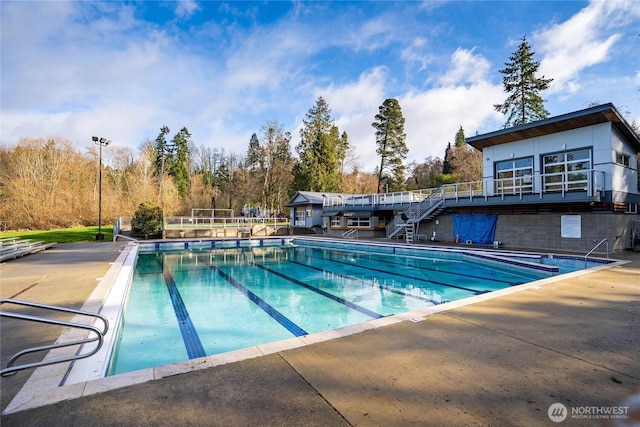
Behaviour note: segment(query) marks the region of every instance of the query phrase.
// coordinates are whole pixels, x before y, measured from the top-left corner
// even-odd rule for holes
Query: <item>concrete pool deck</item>
[[[640,393],[640,253],[624,252],[612,257],[630,262],[623,265],[570,276],[494,298],[332,340],[120,388],[5,415],[0,419],[2,426],[59,425],[395,425],[553,425],[547,413],[551,404],[559,402],[567,407],[570,415],[559,425],[590,425],[607,420],[584,418],[586,409],[619,407],[625,398]],[[80,308],[118,255],[109,242],[57,246],[53,249],[0,265],[1,296]],[[59,336],[60,330],[51,332],[2,319],[0,348],[3,366],[13,352],[31,345],[51,343]],[[0,380],[3,411],[33,372],[25,371]],[[571,417],[572,409],[581,412],[581,418]]]

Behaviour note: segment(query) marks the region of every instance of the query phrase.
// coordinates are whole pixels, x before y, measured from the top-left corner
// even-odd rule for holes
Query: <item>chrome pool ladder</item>
[[[10,359],[6,367],[0,370],[0,376],[8,376],[22,370],[48,365],[67,362],[92,356],[102,347],[104,336],[108,330],[109,323],[106,317],[100,314],[74,309],[14,299],[0,299],[0,305],[7,304],[30,307],[57,312],[63,312],[95,318],[103,322],[103,329],[92,325],[68,321],[59,320],[50,318],[0,310],[0,317],[5,317],[33,322],[42,323],[89,331],[86,338],[67,342],[57,342],[53,344],[28,348],[15,353]],[[33,353],[47,351],[59,348],[84,345],[97,341],[96,347],[85,353],[77,352],[73,355],[57,357],[36,362],[15,365],[16,361],[22,356]]]
[[[584,259],[585,265],[585,270],[587,266],[587,259],[602,243],[606,242],[607,244],[606,252],[607,260],[609,257],[609,245],[608,240],[609,239],[605,238],[598,243],[585,255]]]

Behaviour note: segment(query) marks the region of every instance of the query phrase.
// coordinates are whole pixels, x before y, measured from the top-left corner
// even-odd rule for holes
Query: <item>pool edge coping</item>
[[[1,414],[6,415],[56,403],[62,401],[85,397],[104,392],[199,370],[264,356],[338,338],[342,338],[369,330],[388,326],[406,321],[417,322],[425,320],[428,316],[512,294],[549,285],[559,281],[605,269],[621,266],[631,261],[611,260],[611,262],[586,269],[545,278],[531,282],[458,300],[368,321],[335,329],[287,339],[204,357],[111,376],[93,379],[60,386],[69,374],[70,364],[66,363],[41,367],[36,369]],[[103,309],[112,287],[121,275],[134,244],[130,244],[118,257],[104,276],[96,279],[99,283],[83,306],[83,310],[98,311]],[[75,338],[65,330],[58,341]],[[52,350],[45,358],[59,357],[60,353]]]

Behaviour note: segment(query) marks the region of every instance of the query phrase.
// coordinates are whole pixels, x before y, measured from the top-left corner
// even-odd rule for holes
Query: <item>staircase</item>
[[[394,218],[386,227],[386,234],[388,239],[398,234],[401,230],[406,229],[405,237],[408,241],[409,228],[411,228],[411,238],[413,242],[414,225],[425,219],[431,220],[438,215],[444,210],[444,187],[440,187],[418,204],[414,206],[411,206],[404,211],[394,217]]]
[[[412,243],[414,239],[414,224],[412,223],[413,224],[408,224],[405,228],[405,237],[406,243]]]

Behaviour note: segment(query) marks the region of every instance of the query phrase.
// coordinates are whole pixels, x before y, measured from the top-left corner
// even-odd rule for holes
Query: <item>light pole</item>
[[[103,241],[104,239],[104,235],[101,231],[102,217],[102,147],[107,145],[111,143],[111,141],[101,137],[93,136],[92,138],[93,142],[99,145],[99,209],[98,232],[96,235],[96,240]]]

